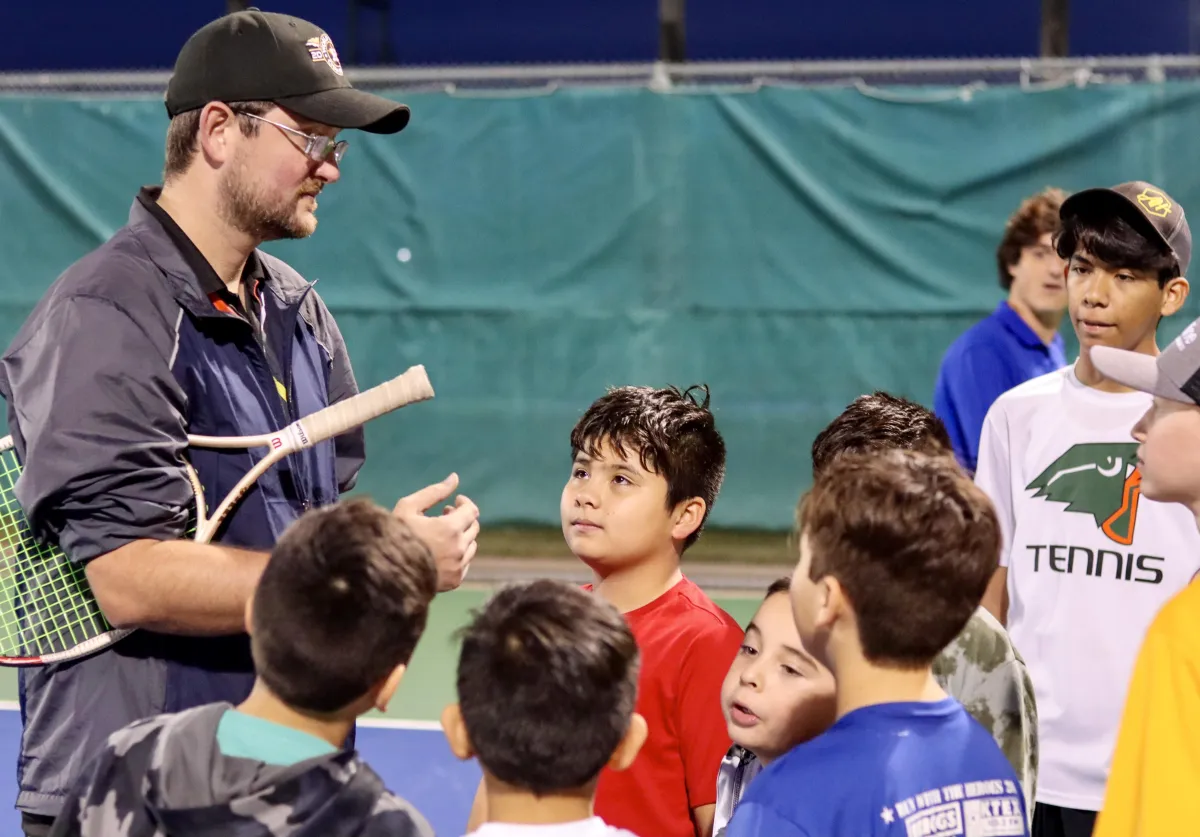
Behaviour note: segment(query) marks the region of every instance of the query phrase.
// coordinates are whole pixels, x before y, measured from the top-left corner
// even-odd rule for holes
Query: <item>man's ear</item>
[[[632,715],[628,729],[611,756],[608,765],[611,769],[620,771],[627,769],[631,766],[646,740],[648,733],[648,726],[644,717],[636,712]]]
[[[247,599],[244,609],[244,623],[247,634],[253,634],[253,594],[247,598]]]
[[[441,723],[446,739],[453,754],[461,760],[469,760],[475,755],[469,739],[459,704],[454,703],[446,706],[441,715]]]
[[[238,117],[226,103],[210,102],[201,109],[196,139],[200,152],[212,165],[219,166],[227,162],[232,158],[237,137],[241,130],[237,121]]]
[[[707,505],[702,498],[694,497],[679,503],[674,512],[674,521],[671,532],[672,538],[676,540],[683,541],[699,529],[704,520],[707,509]]]

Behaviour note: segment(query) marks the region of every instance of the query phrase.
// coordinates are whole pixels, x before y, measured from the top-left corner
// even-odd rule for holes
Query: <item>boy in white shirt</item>
[[[565,582],[541,580],[507,587],[495,594],[464,631],[457,675],[458,703],[445,708],[441,721],[452,752],[461,759],[477,757],[483,772],[483,791],[486,796],[486,820],[470,837],[637,837],[630,832],[610,827],[592,812],[599,772],[606,766],[622,771],[632,763],[647,735],[646,721],[634,711],[639,663],[638,646],[622,614],[603,599]]]
[[[1142,181],[1076,193],[1061,206],[1062,230],[1055,247],[1067,262],[1068,310],[1081,347],[1076,364],[1018,386],[997,399],[985,421],[976,480],[997,506],[1004,542],[999,566],[983,602],[1004,623],[1028,666],[1037,698],[1040,760],[1033,825],[1033,837],[1089,837],[1101,806],[1120,715],[1136,655],[1146,629],[1162,604],[1185,585],[1200,565],[1200,536],[1187,509],[1143,498],[1131,429],[1150,405],[1151,397],[1104,377],[1090,359],[1092,347],[1107,346],[1157,356],[1156,330],[1159,320],[1178,311],[1187,297],[1191,238],[1182,208],[1160,189]]]

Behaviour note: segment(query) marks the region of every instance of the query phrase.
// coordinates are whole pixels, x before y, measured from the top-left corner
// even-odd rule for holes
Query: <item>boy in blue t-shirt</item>
[[[1001,532],[992,504],[948,455],[894,450],[840,456],[821,473],[799,507],[800,559],[790,587],[794,617],[804,647],[833,672],[837,685],[835,724],[826,732],[775,760],[752,784],[730,820],[727,837],[909,837],[916,834],[1003,837],[1028,836],[1027,815],[1018,778],[990,734],[938,686],[930,670],[933,659],[961,631],[979,603],[998,560]]]

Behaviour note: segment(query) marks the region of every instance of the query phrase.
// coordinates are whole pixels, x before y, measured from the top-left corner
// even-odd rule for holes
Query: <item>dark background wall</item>
[[[812,0],[688,0],[689,57],[698,60],[753,59],[923,57],[968,57],[1036,55],[1039,43],[1040,0],[850,0],[834,3]],[[359,38],[350,37],[350,0],[263,0],[261,8],[299,15],[324,25],[349,63],[356,51],[361,63],[380,63],[384,34],[394,62],[407,64],[518,63],[653,60],[657,51],[657,0],[392,0],[389,26],[381,33],[382,17],[361,3]],[[0,50],[0,70],[167,68],[187,34],[226,10],[225,0],[4,0],[5,49]],[[1190,53],[1200,46],[1200,0],[1073,0],[1069,43],[1073,55]]]

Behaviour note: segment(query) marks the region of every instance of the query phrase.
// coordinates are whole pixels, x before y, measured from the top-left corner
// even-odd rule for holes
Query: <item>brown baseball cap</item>
[[[165,96],[165,106],[170,117],[203,107],[210,102],[270,101],[308,120],[333,127],[385,134],[401,131],[409,122],[410,110],[406,105],[351,87],[330,36],[314,24],[300,18],[252,9],[223,16],[196,31],[181,48]]]
[[[1142,229],[1144,233],[1168,247],[1178,263],[1181,275],[1186,276],[1192,252],[1192,238],[1183,208],[1163,190],[1145,181],[1132,181],[1109,188],[1091,188],[1072,194],[1060,207],[1060,218],[1063,219],[1107,206],[1120,213]]]

